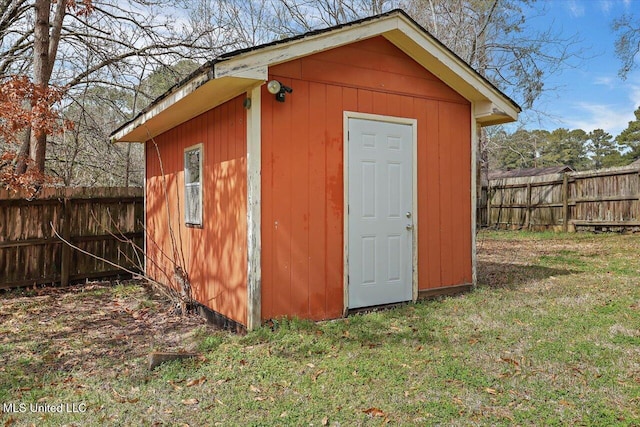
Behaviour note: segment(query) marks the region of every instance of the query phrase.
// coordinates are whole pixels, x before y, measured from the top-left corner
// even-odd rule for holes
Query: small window
[[[186,225],[197,226],[202,226],[202,143],[188,148],[184,152],[184,172],[185,194],[185,221]]]

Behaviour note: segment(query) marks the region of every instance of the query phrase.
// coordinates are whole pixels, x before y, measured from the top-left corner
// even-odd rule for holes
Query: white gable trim
[[[377,21],[368,21],[357,25],[341,27],[330,31],[308,36],[285,43],[265,47],[258,50],[245,52],[216,64],[215,73],[216,78],[233,75],[239,72],[255,72],[264,71],[263,78],[268,79],[267,67],[276,65],[310,55],[356,42],[362,40],[381,35],[389,31],[397,29],[398,22],[396,17],[387,17]]]
[[[130,122],[112,134],[114,141],[144,141],[265,82],[268,78],[268,67],[377,36],[384,37],[472,103],[474,119],[481,126],[517,121],[519,107],[453,53],[399,10],[379,17],[322,31],[280,43],[276,43],[238,53],[229,57],[222,57],[209,68],[185,83]]]
[[[468,100],[482,108],[478,111],[474,111],[474,115],[480,124],[494,124],[513,121],[517,120],[519,109],[497,89],[490,84],[469,66],[438,42],[434,41],[412,22],[400,14],[398,18],[398,31],[391,32],[383,35],[391,42],[413,59],[459,93]]]
[[[268,67],[293,60],[320,52],[377,36],[383,36],[417,62],[471,102],[475,102],[474,116],[481,125],[495,124],[517,120],[519,109],[498,90],[491,85],[452,52],[433,39],[413,22],[402,14],[398,13],[375,21],[366,21],[359,24],[342,27],[328,32],[312,35],[285,43],[266,47],[256,51],[247,51],[215,65],[215,78],[244,75],[251,78],[268,80]]]

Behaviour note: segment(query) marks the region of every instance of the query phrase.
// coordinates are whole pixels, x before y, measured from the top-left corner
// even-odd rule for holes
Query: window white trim
[[[203,159],[204,155],[203,150],[203,144],[199,143],[188,147],[184,149],[183,161],[184,183],[184,217],[185,225],[199,227],[203,225]],[[198,181],[191,182],[191,180],[189,172],[187,154],[194,151],[198,151]],[[197,201],[196,212],[192,213],[192,209],[190,207],[192,204],[192,200],[189,194],[193,194],[192,188],[197,188]]]

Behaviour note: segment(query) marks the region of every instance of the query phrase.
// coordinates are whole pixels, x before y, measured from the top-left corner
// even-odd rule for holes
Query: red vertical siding
[[[293,315],[315,319],[339,317],[343,309],[344,184],[343,179],[343,110],[413,118],[418,120],[418,215],[419,289],[471,283],[471,247],[470,104],[460,96],[382,37],[378,37],[272,67],[269,74],[295,90],[280,104],[263,88],[262,98],[262,319],[285,315]]]
[[[296,218],[291,224],[291,234],[299,237],[292,241],[291,254],[291,299],[292,315],[300,317],[308,317],[310,311],[309,300],[310,289],[309,284],[309,251],[310,241],[309,218],[309,156],[309,109],[299,107],[300,100],[309,100],[309,86],[306,82],[296,87],[297,100],[290,96],[291,114],[291,133],[294,137],[290,148],[292,161],[291,166],[291,176],[301,178],[292,180],[291,192],[295,197],[291,206],[291,218]]]
[[[309,300],[309,313],[312,318],[324,318],[326,311],[327,280],[326,255],[327,242],[326,229],[327,219],[326,221],[327,207],[326,200],[327,188],[326,184],[327,172],[325,167],[327,158],[325,144],[318,144],[318,141],[324,141],[327,121],[327,114],[325,106],[327,101],[326,86],[318,83],[309,83],[309,111],[313,111],[313,126],[308,126],[308,131],[304,137],[308,138],[307,148],[308,152],[308,170],[309,186],[308,190],[309,264],[308,276]]]
[[[346,107],[344,90],[340,87],[327,84],[327,103],[325,107],[327,116],[325,141],[318,141],[325,144],[326,154],[326,160],[325,164],[327,177],[326,186],[326,201],[327,205],[326,216],[326,250],[325,267],[328,280],[326,293],[326,310],[324,318],[332,318],[341,316],[343,311],[343,254],[344,198],[343,171],[344,167],[343,156],[343,120],[342,113]]]
[[[148,273],[157,280],[168,285],[176,286],[172,264],[168,258],[179,258],[188,272],[195,299],[214,310],[242,324],[246,323],[246,286],[247,281],[246,222],[247,209],[246,196],[246,134],[245,111],[242,105],[243,97],[238,97],[187,122],[147,142],[147,206],[147,229]],[[203,143],[203,228],[185,227],[184,222],[184,208],[183,153],[185,148],[199,143]]]

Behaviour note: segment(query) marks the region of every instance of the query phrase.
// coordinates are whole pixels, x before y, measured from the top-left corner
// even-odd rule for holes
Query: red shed
[[[171,258],[179,259],[188,274],[195,299],[222,318],[253,329],[269,318],[292,316],[317,320],[345,316],[349,310],[418,299],[424,296],[466,290],[475,283],[475,222],[477,134],[479,127],[514,121],[520,110],[517,105],[400,10],[252,48],[229,53],[210,61],[112,134],[115,141],[146,142],[146,229],[147,273],[159,281],[176,287]]]

